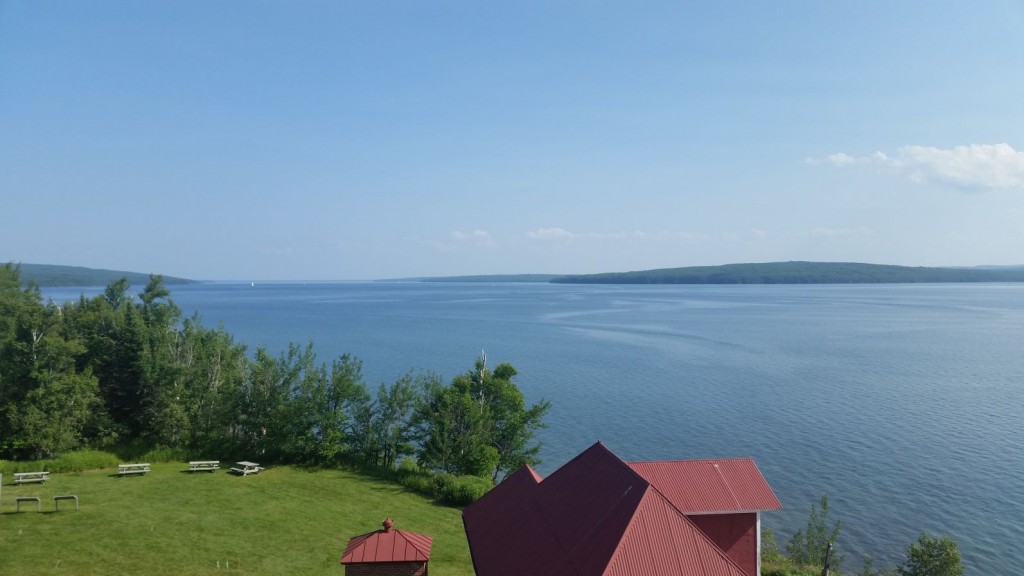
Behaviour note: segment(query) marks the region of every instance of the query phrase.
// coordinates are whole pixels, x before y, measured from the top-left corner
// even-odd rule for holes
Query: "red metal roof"
[[[640,462],[629,463],[630,467],[649,482],[677,508],[687,514],[750,512],[780,509],[782,506],[752,459],[746,458],[730,459]]]
[[[654,575],[701,576],[749,576],[688,519],[679,513],[663,495],[652,489],[648,490],[603,576],[649,576]]]
[[[543,480],[529,467],[522,468],[463,511],[463,519],[477,576],[549,575],[624,576],[662,574],[676,574],[680,576],[743,576],[744,572],[647,481],[635,472],[599,442]]]
[[[343,564],[389,562],[425,562],[429,560],[432,544],[432,538],[422,535],[391,528],[390,519],[385,521],[385,529],[353,537],[349,542],[340,561]]]

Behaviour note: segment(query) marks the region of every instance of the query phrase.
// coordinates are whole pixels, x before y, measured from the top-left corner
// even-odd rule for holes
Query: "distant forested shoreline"
[[[972,282],[1024,282],[1024,266],[959,268],[917,267],[853,263],[801,262],[785,262],[670,268],[628,272],[562,276],[552,279],[551,283],[594,284],[840,284],[863,283],[949,283]]]
[[[425,282],[608,284],[826,284],[1024,282],[1024,266],[918,267],[847,262],[824,262],[790,261],[791,262],[747,263],[655,269],[638,271],[567,275],[551,274],[503,274],[420,277],[376,280],[380,282]],[[70,266],[31,264],[18,264],[22,281],[44,287],[105,286],[118,279],[127,279],[130,284],[143,285],[149,281],[149,274]],[[203,281],[162,276],[164,285],[184,285]]]
[[[149,280],[150,274],[132,272],[98,269],[76,266],[36,264],[20,264],[19,267],[22,280],[26,283],[30,281],[41,287],[51,287],[106,286],[111,282],[124,278],[132,285],[145,285]],[[162,276],[164,285],[178,285],[195,283],[198,281],[181,278],[166,276]]]

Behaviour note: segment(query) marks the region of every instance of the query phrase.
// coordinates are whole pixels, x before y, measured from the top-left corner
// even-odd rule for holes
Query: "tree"
[[[96,378],[87,370],[79,370],[78,361],[85,350],[83,343],[68,332],[63,310],[52,303],[44,307],[38,287],[31,285],[22,291],[18,267],[7,265],[0,268],[0,455],[27,458],[50,457],[60,452],[81,446],[84,441],[83,431],[96,416],[96,407],[99,402]]]
[[[904,565],[897,570],[901,576],[960,576],[964,573],[957,541],[949,536],[934,537],[927,533],[922,533],[918,540],[910,545]]]
[[[497,482],[499,476],[515,471],[523,466],[537,464],[540,444],[529,445],[537,429],[545,427],[542,419],[551,406],[545,399],[527,408],[522,393],[512,380],[518,373],[511,364],[501,363],[490,374],[487,370],[484,356],[476,362],[476,370],[470,374],[470,395],[485,407],[491,420],[491,432],[490,445],[497,451],[498,460],[491,474],[492,481]]]
[[[352,441],[358,452],[358,456],[364,463],[392,470],[403,457],[414,453],[414,415],[416,408],[420,403],[419,390],[427,387],[423,382],[431,376],[418,376],[406,375],[396,380],[390,387],[381,382],[374,401],[361,405],[356,415]]]
[[[829,510],[827,493],[820,498],[820,511],[812,504],[811,512],[807,523],[806,530],[798,530],[786,545],[787,552],[791,560],[800,565],[809,566],[822,566],[829,544],[834,547],[840,531],[841,523],[837,520],[830,530],[828,515]],[[830,563],[832,569],[839,572],[845,556],[833,552]]]
[[[476,360],[475,370],[454,377],[450,386],[435,386],[426,392],[425,401],[418,413],[421,435],[420,463],[426,467],[452,474],[486,476],[494,480],[525,465],[537,464],[540,444],[530,444],[537,430],[544,427],[543,418],[551,406],[545,399],[528,407],[521,392],[512,380],[518,371],[510,364],[502,363],[492,372],[487,370],[485,357]]]
[[[762,561],[766,563],[771,563],[778,562],[781,557],[774,532],[771,528],[764,527],[761,532],[760,556]]]
[[[436,380],[428,386],[424,393],[424,399],[417,411],[416,420],[418,425],[420,444],[417,460],[422,467],[449,474],[458,475],[489,476],[498,464],[499,458],[497,451],[489,445],[490,423],[486,413],[481,404],[473,399],[467,390],[452,385],[446,386]]]

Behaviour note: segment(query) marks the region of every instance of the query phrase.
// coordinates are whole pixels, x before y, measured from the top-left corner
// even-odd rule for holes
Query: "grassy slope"
[[[176,575],[237,573],[252,574],[343,574],[338,562],[348,538],[377,529],[387,515],[396,521],[396,528],[426,534],[434,539],[430,567],[432,573],[456,576],[473,574],[459,510],[436,505],[401,488],[343,471],[306,471],[285,467],[271,468],[255,476],[237,477],[224,472],[187,474],[185,464],[152,464],[152,472],[144,476],[120,478],[111,470],[55,474],[44,484],[13,486],[13,476],[5,474],[0,505],[0,574],[133,574]],[[36,514],[34,502],[15,515],[16,496],[41,496],[44,514]],[[73,502],[61,502],[61,512],[54,513],[53,495],[77,494],[82,508],[74,512]]]

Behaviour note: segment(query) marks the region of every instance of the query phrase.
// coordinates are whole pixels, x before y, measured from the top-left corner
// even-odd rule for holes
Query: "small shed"
[[[348,543],[340,561],[345,567],[345,576],[428,576],[428,564],[433,540],[425,535],[394,529],[394,521],[388,517],[383,523],[383,529],[354,537]]]

